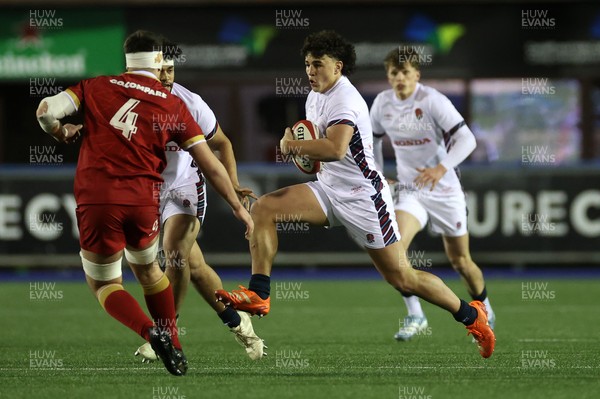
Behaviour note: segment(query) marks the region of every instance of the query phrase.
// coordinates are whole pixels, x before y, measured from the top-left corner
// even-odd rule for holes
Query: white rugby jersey
[[[162,174],[164,180],[163,189],[169,190],[191,184],[199,183],[198,169],[189,153],[179,148],[177,144],[173,142],[168,142],[165,149],[166,153],[167,165]],[[186,105],[194,119],[203,130],[206,140],[210,140],[216,132],[218,126],[216,118],[213,112],[199,95],[176,83],[173,83],[171,93],[181,99]]]
[[[344,75],[325,93],[309,92],[305,106],[306,118],[316,123],[322,135],[326,134],[327,127],[337,124],[345,124],[353,127],[354,132],[344,158],[339,161],[321,162],[321,171],[317,174],[318,180],[336,190],[342,197],[353,196],[361,192],[373,195],[383,188],[382,175],[377,169],[373,152],[373,139],[368,107],[366,103],[358,91]]]
[[[443,162],[447,157],[452,135],[461,129],[461,134],[467,133],[471,136],[468,143],[461,150],[462,154],[458,163],[474,149],[474,137],[466,125],[463,118],[447,97],[433,88],[417,83],[415,90],[411,96],[405,100],[399,99],[395,94],[393,89],[386,90],[378,94],[373,103],[370,112],[373,129],[375,137],[382,137],[387,133],[393,146],[395,152],[397,175],[397,180],[408,189],[416,189],[413,182],[419,173],[415,168],[436,167],[441,161],[447,169],[446,173],[437,184],[432,194],[442,195],[446,193],[455,193],[462,190],[459,179],[453,165],[447,165]],[[423,190],[429,190],[431,186],[426,186]]]

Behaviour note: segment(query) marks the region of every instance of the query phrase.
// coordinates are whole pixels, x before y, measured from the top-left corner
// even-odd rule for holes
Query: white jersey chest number
[[[138,114],[132,111],[140,102],[140,100],[133,99],[129,99],[114,115],[109,122],[111,126],[112,126],[118,130],[122,131],[123,136],[128,140],[131,141],[132,136],[137,132],[137,128],[135,125],[137,121]]]

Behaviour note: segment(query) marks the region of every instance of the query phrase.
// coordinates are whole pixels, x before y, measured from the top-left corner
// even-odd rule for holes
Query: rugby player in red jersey
[[[238,343],[243,346],[247,355],[253,360],[258,360],[267,355],[264,342],[255,332],[249,314],[232,308],[214,300],[214,290],[223,289],[221,278],[207,263],[196,239],[204,221],[207,207],[206,182],[204,176],[198,170],[189,154],[171,141],[165,148],[167,164],[161,175],[164,180],[160,192],[160,213],[161,233],[158,256],[173,289],[175,308],[179,316],[185,298],[190,280],[198,292],[217,314],[223,324],[229,328]],[[162,85],[174,95],[181,98],[196,121],[203,131],[208,145],[215,154],[219,153],[219,158],[228,173],[239,199],[248,210],[251,198],[258,199],[251,189],[240,186],[237,173],[237,166],[232,144],[221,128],[213,111],[200,96],[175,82],[175,60],[185,59],[178,45],[165,39],[163,46],[163,66],[160,77]],[[146,342],[136,350],[135,356],[141,356],[143,364],[158,359],[150,344]]]
[[[36,115],[42,129],[59,141],[69,143],[83,136],[74,184],[82,262],[88,284],[107,313],[148,341],[171,374],[181,376],[187,372],[187,362],[178,339],[172,289],[168,279],[154,262],[157,251],[159,227],[159,192],[162,181],[161,173],[166,163],[164,148],[167,142],[173,141],[190,154],[214,188],[231,206],[236,217],[246,225],[246,238],[252,233],[253,223],[247,211],[239,201],[226,171],[207,145],[201,129],[194,120],[184,103],[161,85],[159,77],[163,59],[161,50],[162,38],[150,32],[137,30],[126,39],[124,47],[128,72],[117,76],[101,76],[83,81],[54,96],[41,100]],[[145,314],[136,300],[123,288],[121,266],[123,253],[143,289],[145,300],[152,319]],[[60,119],[73,114],[81,108],[84,112],[85,133],[81,135],[83,125],[61,124]],[[174,123],[167,125],[154,123],[166,118]]]

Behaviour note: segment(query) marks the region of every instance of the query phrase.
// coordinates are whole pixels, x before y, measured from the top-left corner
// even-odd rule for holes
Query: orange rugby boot
[[[495,346],[495,336],[493,331],[490,327],[488,322],[487,313],[485,306],[481,301],[473,301],[468,304],[476,308],[478,315],[474,323],[466,327],[468,331],[467,335],[472,334],[477,343],[480,353],[483,358],[489,358],[493,353]]]
[[[257,315],[260,317],[267,315],[270,310],[270,297],[264,300],[258,296],[255,292],[248,289],[240,285],[240,290],[233,290],[230,292],[223,290],[216,290],[215,293],[217,300],[228,306],[232,306],[234,309],[250,313],[252,315]]]

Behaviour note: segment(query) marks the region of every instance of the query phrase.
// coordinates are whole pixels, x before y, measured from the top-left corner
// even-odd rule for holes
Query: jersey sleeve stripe
[[[214,128],[207,134],[205,132],[205,139],[208,140],[212,139],[213,137],[216,133],[219,127],[218,121],[216,121],[215,124]]]
[[[446,132],[442,134],[444,141],[446,149],[449,150],[451,142],[450,140],[453,134],[454,134],[462,127],[466,125],[465,121],[463,120],[456,125],[447,132]]]
[[[70,100],[73,104],[75,108],[75,110],[78,110],[80,105],[80,100],[74,92],[69,89],[67,89],[64,91],[67,95],[68,94]]]
[[[186,141],[180,145],[180,148],[186,150],[193,146],[194,145],[204,141],[206,141],[204,135],[197,135]]]
[[[446,134],[450,137],[457,131],[462,127],[466,125],[465,121],[464,120],[460,122],[448,131]]]
[[[328,127],[335,125],[344,124],[353,127],[355,127],[355,123],[347,119],[339,119],[337,120],[333,120],[328,123],[327,126]]]

